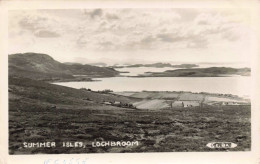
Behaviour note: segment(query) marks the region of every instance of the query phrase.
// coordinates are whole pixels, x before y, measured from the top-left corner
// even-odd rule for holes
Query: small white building
[[[102,103],[106,105],[111,105],[113,103],[109,102],[105,101],[105,102]]]
[[[121,103],[122,102],[116,101],[115,100],[114,105],[120,105]]]

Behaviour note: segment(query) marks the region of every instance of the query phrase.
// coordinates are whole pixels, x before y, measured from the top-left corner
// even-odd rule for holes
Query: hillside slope
[[[88,80],[93,77],[112,77],[118,75],[117,71],[111,68],[93,66],[89,65],[83,65],[73,64],[69,65],[62,63],[58,62],[48,55],[44,54],[34,53],[26,53],[22,54],[15,54],[9,55],[9,76],[24,77],[37,80],[58,81],[63,81]],[[80,78],[79,77],[75,77],[72,75],[86,75]]]
[[[131,103],[136,100],[128,97],[106,94],[102,94],[84,90],[70,88],[33,80],[21,78],[15,78],[9,77],[9,154],[67,154],[90,153],[104,153],[149,152],[195,152],[226,151],[226,149],[211,149],[205,146],[207,143],[212,142],[212,139],[217,142],[228,141],[240,145],[229,151],[250,151],[251,142],[250,121],[250,106],[203,106],[203,108],[190,107],[159,110],[138,110],[127,108],[122,108],[103,104],[102,101],[112,101],[114,100],[127,103]],[[114,147],[110,146],[102,147],[93,147],[92,143],[96,141],[137,141],[141,144],[137,146],[125,146]],[[39,147],[24,148],[24,142],[30,143],[41,142],[56,142],[56,147],[49,148]],[[85,146],[84,148],[76,147],[64,147],[63,142],[71,141],[71,143],[82,142]],[[157,103],[157,100],[152,101]]]

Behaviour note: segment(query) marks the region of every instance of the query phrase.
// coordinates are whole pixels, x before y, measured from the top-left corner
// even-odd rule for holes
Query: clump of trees
[[[82,87],[81,89],[80,87],[80,90],[91,91],[101,93],[110,93],[114,91],[110,89],[108,89],[101,90],[95,91],[91,90],[90,88],[86,88]]]
[[[80,90],[91,91],[93,91],[89,88],[80,88]]]
[[[113,90],[107,89],[100,91],[97,92],[102,93],[109,93],[113,92]]]
[[[103,104],[115,106],[125,108],[129,108],[136,109],[136,108],[133,104],[129,103],[125,103],[117,101],[104,101],[103,99]]]

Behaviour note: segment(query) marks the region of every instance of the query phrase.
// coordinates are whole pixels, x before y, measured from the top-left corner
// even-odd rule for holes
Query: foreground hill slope
[[[15,54],[9,55],[9,76],[24,77],[37,80],[56,81],[65,81],[86,80],[90,80],[87,78],[98,77],[112,77],[118,75],[117,71],[111,68],[93,66],[89,65],[83,65],[73,64],[69,65],[58,62],[48,55],[44,54],[34,53],[25,53],[23,54]],[[75,77],[72,75],[85,75],[85,79],[83,78]]]
[[[130,152],[178,152],[191,151],[195,152],[202,151],[249,151],[251,141],[250,124],[250,105],[242,106],[215,106],[199,108],[195,107],[167,109],[163,110],[138,110],[127,108],[122,108],[103,104],[102,101],[118,101],[128,103],[132,103],[135,99],[118,95],[102,94],[79,89],[75,89],[23,78],[17,78],[9,77],[9,154],[43,154],[47,153],[54,154],[64,153],[69,154],[81,153]],[[93,147],[91,142],[98,141],[138,141],[140,145],[131,147]],[[231,150],[225,149],[211,149],[205,146],[208,143],[213,141],[219,142],[226,141],[235,143],[239,146]],[[23,148],[23,142],[45,142],[52,141],[57,143],[57,147],[53,148],[36,147],[30,148]],[[86,146],[85,148],[71,147],[63,147],[62,144],[68,141],[74,141],[83,142]]]

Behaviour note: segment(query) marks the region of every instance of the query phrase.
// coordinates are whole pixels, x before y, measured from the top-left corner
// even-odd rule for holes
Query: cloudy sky
[[[46,53],[50,55],[55,59],[62,62],[73,62],[90,63],[95,62],[118,63],[124,63],[177,62],[245,62],[249,61],[251,33],[250,26],[250,15],[248,11],[236,9],[175,9],[167,9],[77,9],[73,10],[69,9],[59,10],[17,10],[9,11],[9,54],[15,53],[30,52]]]

